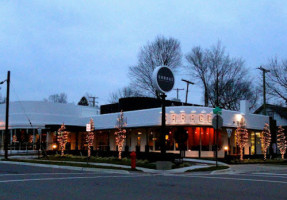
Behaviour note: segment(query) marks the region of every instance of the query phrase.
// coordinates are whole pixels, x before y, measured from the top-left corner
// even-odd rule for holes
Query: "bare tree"
[[[211,75],[211,72],[208,65],[208,56],[207,58],[208,53],[204,51],[201,47],[197,46],[199,47],[194,47],[190,53],[186,55],[186,58],[189,64],[187,67],[189,71],[190,70],[191,70],[193,77],[198,80],[204,89],[204,105],[207,106],[209,105],[208,85],[208,82]]]
[[[266,84],[268,88],[267,92],[273,100],[277,101],[279,103],[283,101],[286,105],[287,103],[287,60],[282,60],[280,63],[277,58],[274,58],[267,64],[266,68],[270,70],[270,73],[266,73]]]
[[[52,102],[57,103],[62,103],[66,104],[67,102],[67,97],[66,93],[61,93],[59,94],[54,94],[49,96],[48,99],[44,99],[44,101]]]
[[[118,89],[117,91],[110,94],[109,101],[110,103],[114,103],[119,102],[117,101],[121,98],[130,97],[138,97],[143,96],[140,92],[131,88],[131,86],[128,86],[121,89]]]
[[[166,38],[162,36],[158,36],[153,42],[146,45],[142,47],[138,56],[138,62],[136,65],[129,67],[129,75],[131,78],[131,85],[139,90],[143,95],[148,96],[156,96],[156,92],[152,82],[152,74],[154,69],[158,66],[164,65],[170,68],[175,71],[181,64],[182,55],[179,41],[173,38]]]
[[[218,42],[217,45],[213,46],[209,49],[203,50],[199,47],[195,47],[186,57],[189,64],[187,67],[192,73],[193,77],[200,82],[204,90],[204,102],[206,107],[210,105],[215,106],[219,105],[221,108],[235,110],[239,110],[239,104],[241,99],[245,99],[250,100],[253,107],[256,102],[257,98],[256,90],[253,89],[252,84],[247,71],[244,67],[244,63],[242,59],[235,58],[231,58],[228,54],[225,53],[225,48],[221,46],[221,42]],[[217,100],[217,94],[218,96],[218,103]]]

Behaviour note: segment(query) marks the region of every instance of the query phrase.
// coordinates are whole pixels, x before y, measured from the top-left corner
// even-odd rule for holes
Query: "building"
[[[269,149],[275,153],[280,154],[279,149],[275,147],[277,147],[277,131],[279,126],[282,126],[284,129],[285,135],[287,138],[287,108],[285,107],[280,106],[276,105],[266,104],[266,115],[270,117],[270,128],[272,137],[271,146],[273,148]],[[264,114],[264,108],[262,104],[255,112],[255,114]]]
[[[114,132],[119,112],[96,115],[96,110],[90,107],[67,104],[60,104],[44,102],[12,102],[10,105],[10,117],[9,121],[10,137],[10,145],[12,149],[19,150],[30,150],[39,148],[39,145],[48,150],[52,150],[54,144],[57,144],[56,133],[63,122],[70,134],[66,148],[73,150],[83,150],[87,148],[85,141],[85,127],[91,117],[94,121],[95,127],[95,133],[94,150],[108,151],[106,150],[116,151]],[[212,127],[213,108],[194,105],[189,105],[185,106],[170,104],[166,109],[166,120],[167,130],[166,142],[167,152],[174,153],[179,153],[179,148],[178,144],[174,139],[174,133],[182,127],[188,132],[188,138],[184,145],[186,149],[186,157],[214,157],[215,133]],[[248,155],[261,154],[260,133],[263,129],[264,125],[269,122],[269,117],[250,113],[247,101],[242,101],[240,111],[222,110],[223,127],[219,134],[219,157],[224,157],[224,147],[228,147],[230,154],[237,154],[238,150],[235,139],[234,134],[240,120],[244,119],[249,135],[249,142],[243,153]],[[139,151],[160,152],[160,146],[159,141],[161,121],[161,108],[157,106],[153,108],[149,108],[137,110],[136,107],[127,111],[124,110],[124,115],[127,122],[126,128],[127,132],[126,145],[125,149],[131,151]],[[3,137],[5,125],[5,105],[0,105],[0,114],[1,146],[3,150]],[[136,98],[133,104],[140,104],[140,98]]]

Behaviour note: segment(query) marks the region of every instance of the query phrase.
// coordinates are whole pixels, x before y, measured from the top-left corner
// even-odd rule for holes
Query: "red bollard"
[[[131,169],[135,169],[136,167],[136,154],[134,151],[130,153],[131,161]]]

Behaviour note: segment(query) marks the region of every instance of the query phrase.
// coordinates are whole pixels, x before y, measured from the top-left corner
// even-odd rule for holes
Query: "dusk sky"
[[[242,57],[245,61],[245,67],[250,69],[251,75],[257,80],[260,73],[256,68],[267,63],[269,59],[276,56],[280,59],[287,59],[287,1],[281,1],[179,1],[158,0],[132,1],[86,1],[58,0],[34,1],[0,0],[0,81],[6,79],[7,71],[11,70],[11,101],[26,100],[42,100],[52,94],[66,92],[69,102],[77,103],[83,95],[87,92],[98,97],[99,104],[108,103],[109,94],[129,84],[128,67],[137,63],[137,56],[141,47],[159,36],[172,37],[180,41],[183,55],[187,53],[195,46],[199,45],[204,48],[208,48],[220,41],[232,57]],[[199,86],[190,86],[189,103],[203,104],[202,91]],[[176,76],[175,88],[186,88],[185,84],[179,80],[183,78],[193,81],[186,71],[180,70]],[[5,83],[0,91],[1,97],[5,96],[6,85]],[[167,94],[169,98],[175,98],[177,92],[173,91]],[[186,94],[180,91],[180,97],[183,102]],[[184,57],[183,64],[187,64]]]

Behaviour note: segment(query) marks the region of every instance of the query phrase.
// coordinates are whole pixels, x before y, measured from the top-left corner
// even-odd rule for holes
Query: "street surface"
[[[287,167],[283,166],[277,167],[270,167],[266,166],[263,170],[255,170],[257,165],[249,165],[246,167],[253,170],[242,170],[244,166],[238,166],[242,171],[234,171],[229,174],[225,173],[212,174],[208,173],[161,174],[133,173],[128,174],[124,173],[94,172],[87,172],[39,167],[10,164],[4,164],[0,162],[0,200],[11,199],[11,200],[24,199],[39,199],[43,200],[48,199],[94,199],[98,200],[105,199],[141,199],[148,200],[155,199],[159,200],[164,199],[261,199],[282,199],[286,200],[287,194]]]

